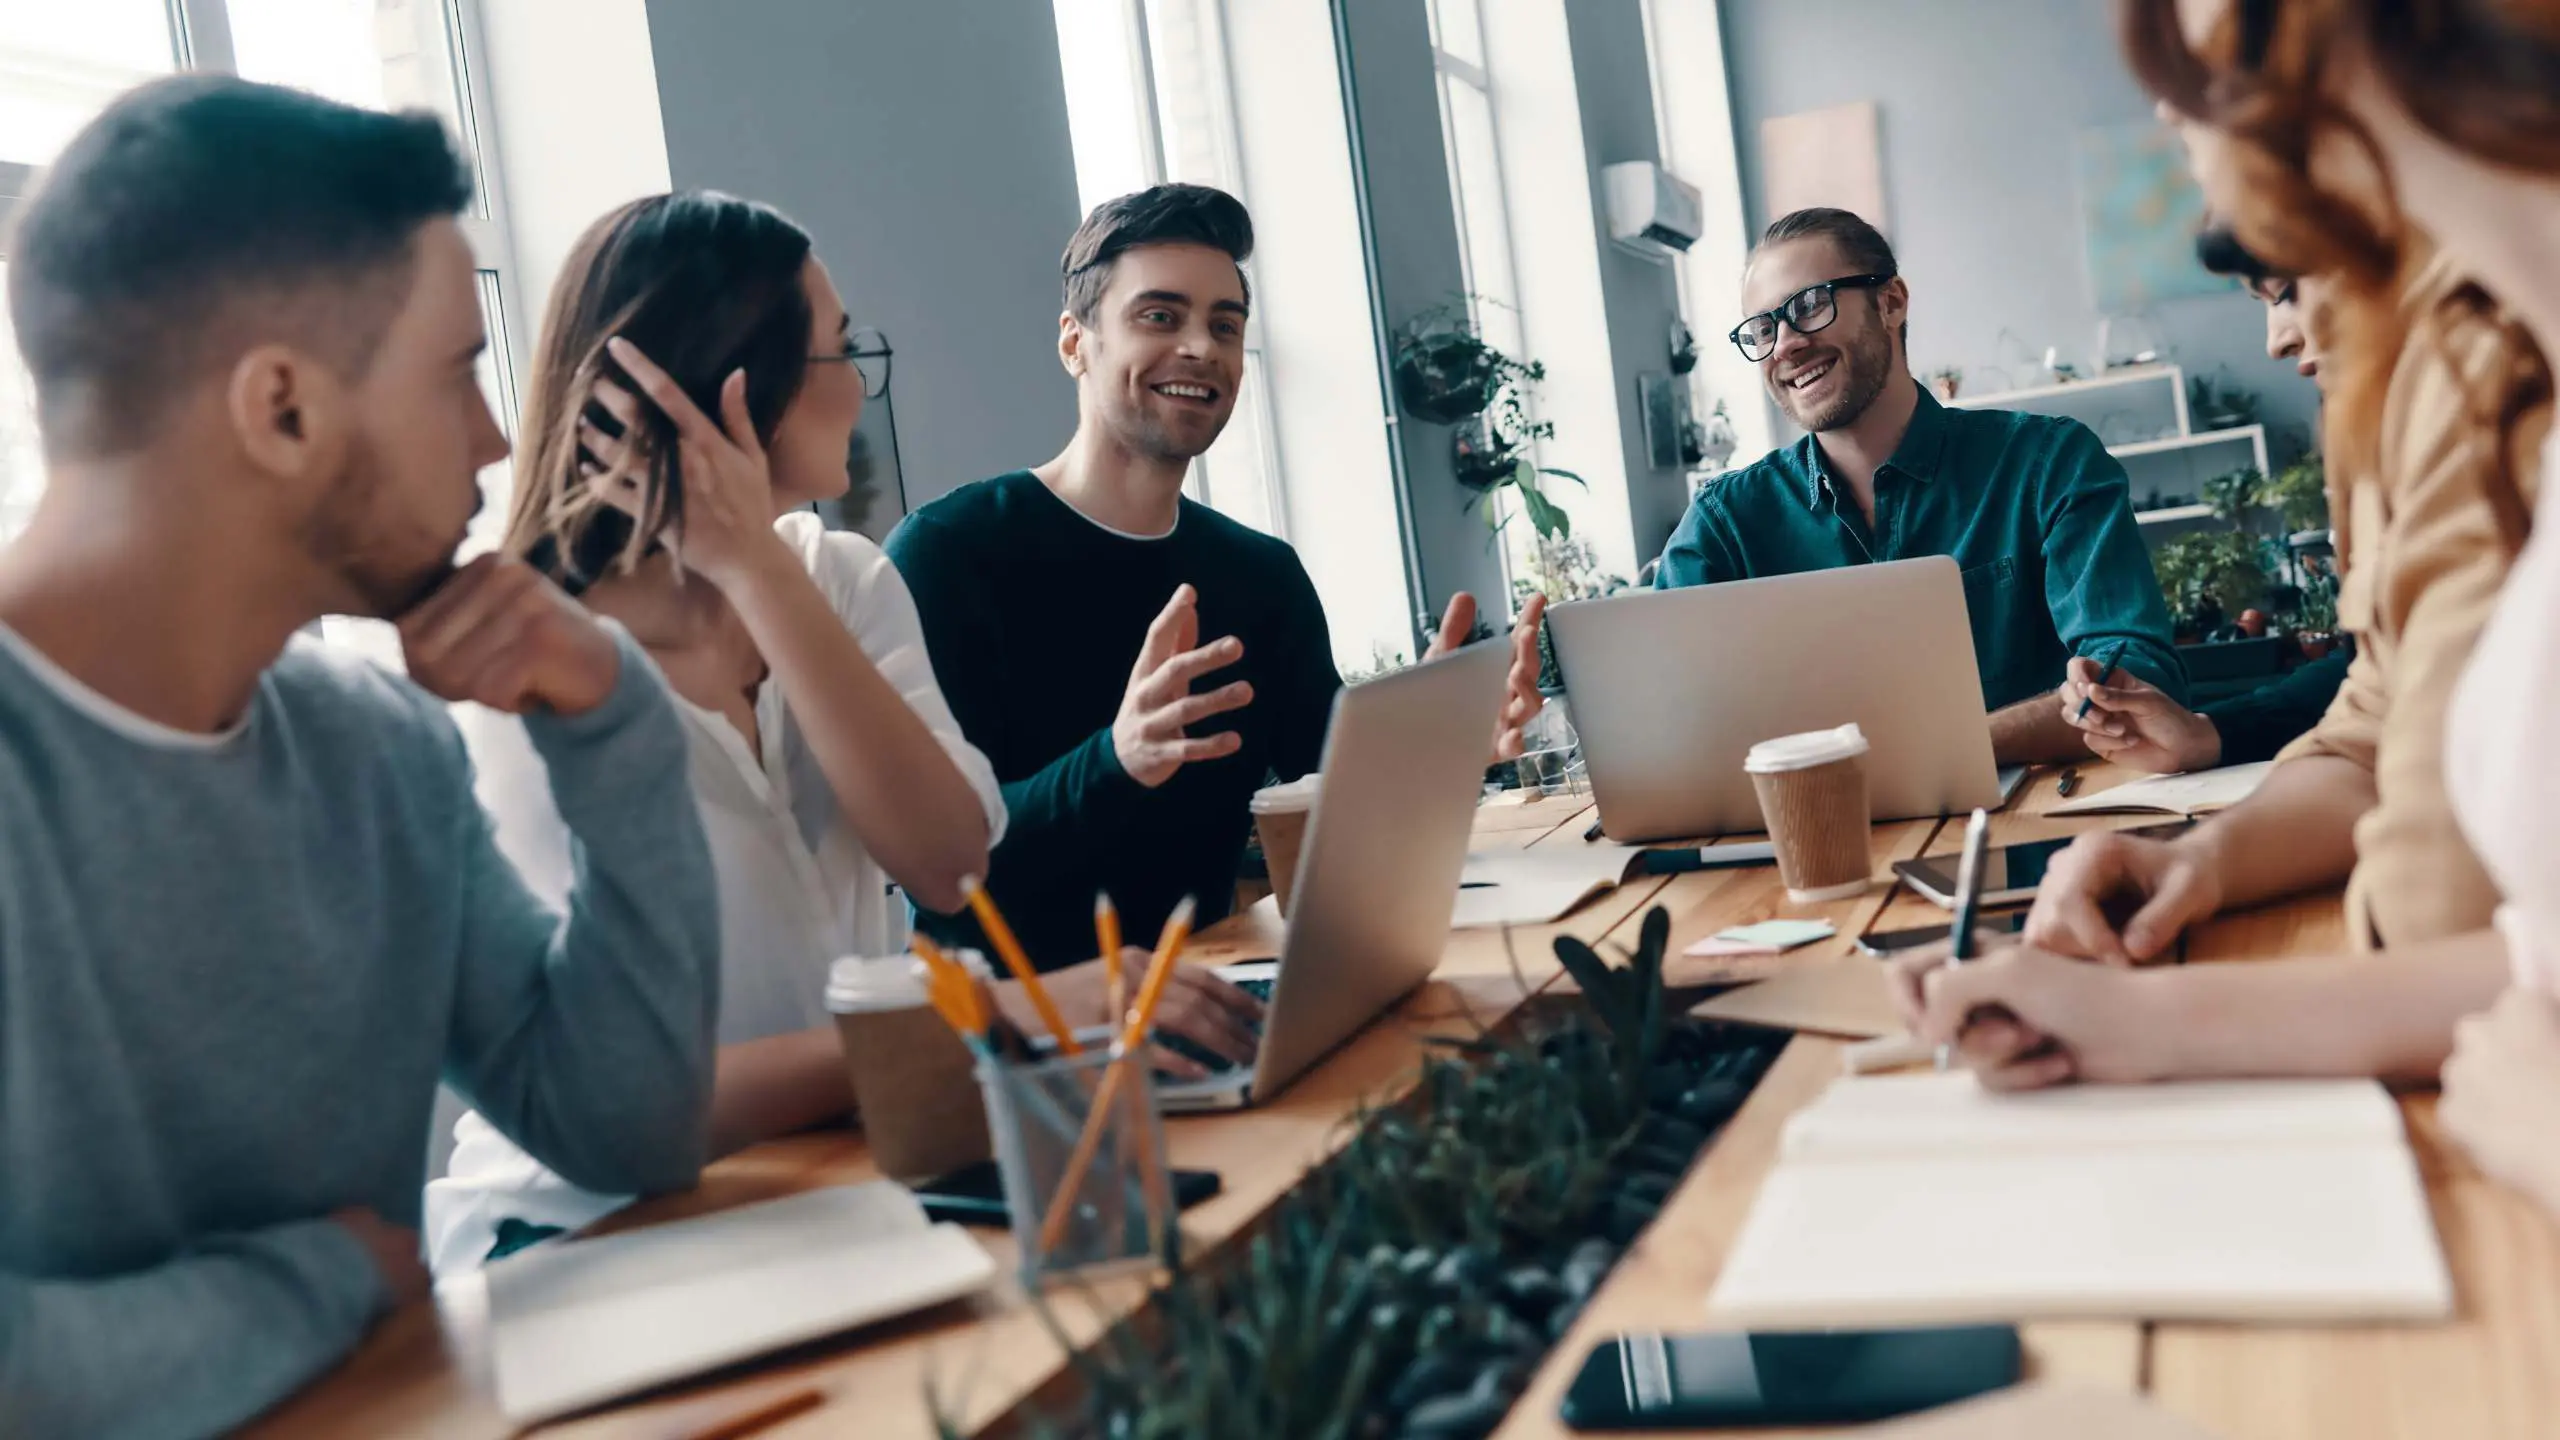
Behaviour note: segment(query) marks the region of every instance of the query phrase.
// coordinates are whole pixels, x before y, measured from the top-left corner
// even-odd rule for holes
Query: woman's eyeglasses
[[[1758,363],[1774,353],[1782,323],[1807,337],[1830,326],[1837,317],[1836,292],[1843,287],[1863,288],[1881,285],[1895,277],[1888,274],[1860,274],[1817,283],[1792,294],[1776,308],[1744,318],[1727,336],[1747,360]]]
[[[878,399],[886,394],[889,386],[891,350],[884,334],[878,330],[865,328],[848,333],[837,352],[809,356],[809,364],[842,363],[852,366],[862,380],[865,399]]]

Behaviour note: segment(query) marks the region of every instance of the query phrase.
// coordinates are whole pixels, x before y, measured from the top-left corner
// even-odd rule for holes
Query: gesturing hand
[[[2121,672],[2117,684],[2105,684],[2095,661],[2076,657],[2069,663],[2069,677],[2057,693],[2065,720],[2080,730],[2087,746],[2099,757],[2152,773],[2175,773],[2213,768],[2221,759],[2221,737],[2212,720],[2183,706],[2129,672]],[[2080,714],[2083,701],[2088,702],[2088,714]]]
[[[2085,834],[2053,860],[2038,890],[2023,933],[2027,943],[2060,953],[2122,965],[2146,962],[2159,956],[2190,926],[2220,911],[2223,902],[2218,869],[2191,839],[2173,843],[2108,833]],[[2120,933],[2107,908],[2133,902],[2140,905]]]
[[[1112,727],[1113,748],[1124,770],[1144,787],[1161,787],[1182,765],[1233,755],[1241,746],[1241,737],[1231,730],[1195,738],[1186,732],[1189,725],[1246,706],[1254,696],[1249,682],[1236,681],[1204,694],[1192,694],[1191,684],[1202,675],[1234,665],[1243,655],[1242,642],[1231,636],[1198,646],[1197,592],[1186,583],[1180,586],[1148,630]]]
[[[631,343],[616,336],[607,342],[608,351],[657,409],[674,424],[683,491],[680,515],[668,540],[679,562],[725,592],[769,564],[789,564],[789,555],[773,529],[775,518],[769,461],[747,407],[745,370],[732,371],[720,391],[721,422],[715,424],[668,374]],[[641,432],[641,401],[611,381],[598,380],[590,397],[620,422],[625,433],[617,438],[583,417],[579,422],[580,447],[590,459],[582,468],[591,491],[608,504],[640,519],[648,455],[629,438]]]
[[[573,716],[603,704],[618,683],[621,655],[613,640],[588,612],[528,565],[486,554],[456,572],[396,622],[411,680],[431,693],[448,701],[471,700],[511,714],[540,709]]]
[[[1511,631],[1512,662],[1494,736],[1493,756],[1496,761],[1518,758],[1525,748],[1523,729],[1543,708],[1544,698],[1538,684],[1542,667],[1539,640],[1546,603],[1544,595],[1533,595],[1523,608]],[[1436,658],[1463,648],[1474,628],[1479,608],[1471,594],[1461,591],[1452,596],[1438,632],[1424,659]]]

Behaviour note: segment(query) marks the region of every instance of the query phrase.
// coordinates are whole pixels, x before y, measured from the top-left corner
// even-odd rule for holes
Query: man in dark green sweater
[[[1188,467],[1221,433],[1242,380],[1252,225],[1240,201],[1207,187],[1167,184],[1096,207],[1066,250],[1059,356],[1078,386],[1080,426],[1064,452],[1044,465],[966,486],[909,515],[886,546],[917,601],[936,674],[965,733],[994,763],[1011,816],[987,885],[1037,965],[1062,968],[1093,955],[1095,894],[1112,895],[1135,942],[1147,943],[1181,896],[1195,896],[1203,926],[1227,914],[1249,829],[1248,800],[1270,777],[1294,778],[1317,768],[1339,677],[1315,587],[1292,548],[1181,496]],[[1515,628],[1513,683],[1495,731],[1495,754],[1518,754],[1518,729],[1536,710],[1536,602]],[[1472,598],[1455,596],[1434,653],[1463,641],[1476,616]],[[925,914],[925,929],[970,944],[978,938],[967,918]]]

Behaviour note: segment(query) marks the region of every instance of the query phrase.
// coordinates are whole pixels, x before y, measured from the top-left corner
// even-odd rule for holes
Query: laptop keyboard
[[[1230,1061],[1178,1035],[1158,1033],[1155,1043],[1162,1048],[1190,1059],[1206,1068],[1210,1079],[1245,1069],[1250,1066]],[[1234,981],[1235,987],[1268,1005],[1276,982],[1271,978],[1256,978]],[[1157,1077],[1161,1081],[1171,1078],[1160,1070]],[[1261,1028],[1257,1025],[1252,1027],[1258,1041]]]

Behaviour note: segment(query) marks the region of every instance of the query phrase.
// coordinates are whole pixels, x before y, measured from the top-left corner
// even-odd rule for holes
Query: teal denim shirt
[[[2006,411],[1948,409],[1922,389],[1909,429],[1877,477],[1872,532],[1850,499],[1834,489],[1812,435],[1707,485],[1680,522],[1661,558],[1655,585],[1671,588],[1937,555],[1952,556],[1960,565],[1986,710],[1996,710],[2060,686],[2073,654],[2101,660],[2121,649],[2121,666],[2184,704],[2189,688],[2161,591],[2132,510],[2124,471],[2088,428],[2073,420]]]

